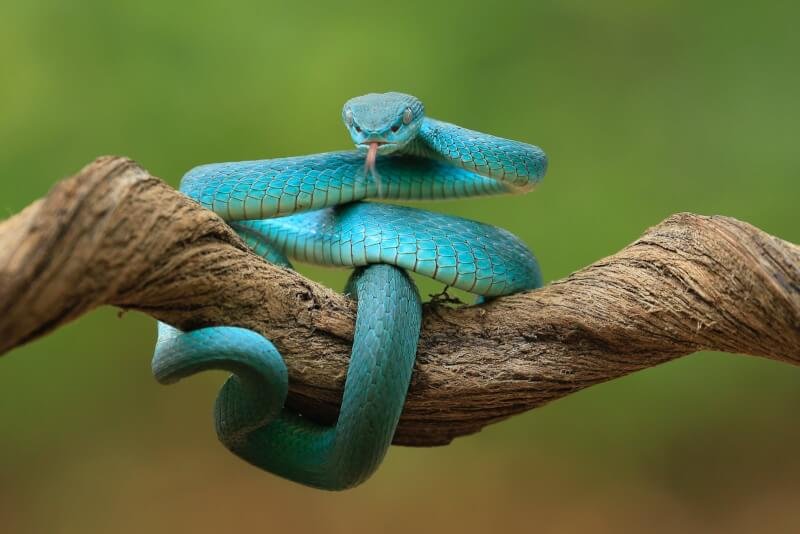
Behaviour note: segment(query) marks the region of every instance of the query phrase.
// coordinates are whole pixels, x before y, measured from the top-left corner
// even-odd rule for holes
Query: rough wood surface
[[[800,365],[800,248],[732,218],[676,214],[651,229],[628,247],[540,290],[506,297],[478,307],[427,305],[413,382],[394,442],[413,445],[437,445],[479,430],[488,424],[596,384],[703,349],[749,354]],[[109,305],[140,311],[184,329],[223,324],[249,327],[271,338],[285,356],[291,377],[290,404],[322,422],[335,418],[347,365],[356,309],[350,300],[294,272],[270,265],[251,253],[224,222],[125,158],[103,157],[59,184],[44,198],[0,224],[0,354],[40,336],[98,306]]]

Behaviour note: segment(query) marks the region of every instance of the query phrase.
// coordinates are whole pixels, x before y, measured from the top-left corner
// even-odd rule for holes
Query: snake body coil
[[[335,426],[318,425],[283,407],[289,387],[286,367],[277,349],[259,333],[232,326],[215,326],[184,333],[162,323],[152,365],[159,382],[169,383],[206,369],[224,369],[233,373],[221,390],[215,406],[216,431],[222,443],[241,458],[270,472],[313,487],[332,490],[350,488],[366,480],[379,465],[389,447],[401,413],[413,368],[421,321],[421,305],[417,290],[404,270],[410,270],[458,288],[487,297],[508,294],[540,286],[541,277],[536,259],[520,240],[505,230],[465,219],[393,205],[360,201],[370,198],[399,199],[439,199],[527,191],[545,175],[546,157],[538,147],[485,134],[425,117],[422,102],[408,94],[390,93],[360,96],[345,103],[342,116],[357,150],[269,160],[213,164],[193,168],[183,179],[180,190],[223,217],[256,252],[269,261],[290,267],[289,258],[326,265],[357,267],[346,290],[358,300],[357,323],[340,413]]]

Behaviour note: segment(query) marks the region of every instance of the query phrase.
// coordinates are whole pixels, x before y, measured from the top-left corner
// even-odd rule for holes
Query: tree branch
[[[800,365],[800,248],[732,218],[677,214],[648,230],[641,238],[618,253],[539,290],[501,298],[482,306],[454,308],[427,304],[414,377],[394,442],[415,445],[440,445],[492,423],[592,385],[704,349],[757,355]],[[290,405],[319,420],[334,420],[346,371],[355,315],[354,302],[292,271],[273,266],[254,255],[222,220],[124,158],[99,158],[76,175],[57,184],[47,196],[0,224],[0,354],[40,336],[98,306],[107,304],[140,311],[184,329],[223,324],[248,327],[270,337],[285,357],[291,376]]]

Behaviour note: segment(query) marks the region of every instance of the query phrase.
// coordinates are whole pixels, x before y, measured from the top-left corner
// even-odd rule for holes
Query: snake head
[[[416,137],[424,117],[424,106],[418,98],[402,93],[390,92],[381,94],[373,93],[353,98],[347,101],[343,107],[342,118],[358,150],[366,151],[372,146],[377,146],[377,154],[388,154],[402,149]]]

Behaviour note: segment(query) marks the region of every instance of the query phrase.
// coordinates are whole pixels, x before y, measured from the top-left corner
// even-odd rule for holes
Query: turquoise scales
[[[540,286],[541,277],[536,260],[526,246],[506,230],[460,218],[388,204],[359,201],[371,198],[396,199],[440,199],[527,191],[541,179],[546,169],[546,157],[538,147],[469,130],[425,117],[422,103],[410,95],[390,93],[360,96],[345,103],[342,115],[357,150],[278,159],[204,165],[191,170],[182,181],[181,190],[227,220],[256,252],[271,262],[291,266],[287,257],[327,265],[357,267],[346,290],[359,301],[356,328],[340,414],[335,426],[320,426],[283,408],[288,389],[287,367],[275,347],[258,333],[232,326],[216,326],[184,333],[161,323],[152,367],[158,380],[166,384],[206,369],[224,369],[234,373],[221,390],[215,406],[216,431],[223,444],[241,458],[266,470],[304,484],[325,489],[343,489],[364,482],[378,466],[390,444],[401,413],[411,375],[421,323],[421,306],[418,294],[405,269],[482,296],[504,295]]]

